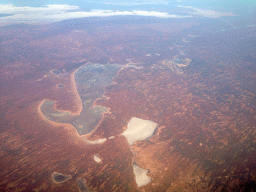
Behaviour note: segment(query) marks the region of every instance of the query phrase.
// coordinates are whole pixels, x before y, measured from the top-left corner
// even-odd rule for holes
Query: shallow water
[[[71,176],[62,174],[60,173],[53,173],[52,176],[53,180],[58,183],[62,183],[66,181],[71,178]]]
[[[79,68],[74,77],[77,89],[78,92],[82,101],[83,107],[80,116],[74,116],[67,112],[61,112],[54,109],[54,101],[46,101],[42,104],[41,109],[42,113],[50,120],[55,122],[64,123],[69,123],[73,125],[77,130],[80,135],[83,135],[91,132],[97,125],[101,119],[104,112],[108,110],[107,108],[99,106],[93,107],[95,100],[99,98],[103,98],[103,95],[105,91],[105,87],[106,87],[112,84],[112,80],[116,73],[124,66],[116,64],[108,64],[104,65],[98,64],[92,64],[88,65],[85,65]]]

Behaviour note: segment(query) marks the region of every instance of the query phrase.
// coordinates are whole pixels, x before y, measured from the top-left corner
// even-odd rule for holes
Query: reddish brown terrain
[[[121,24],[117,21],[94,19],[88,21],[80,20],[73,22],[67,21],[49,25],[35,26],[27,26],[17,25],[1,28],[0,55],[0,81],[1,85],[0,96],[0,133],[1,144],[0,153],[0,191],[160,191],[249,191],[256,186],[256,182],[255,83],[256,39],[255,28],[247,28],[209,34],[194,38],[189,43],[181,40],[187,38],[194,26],[206,27],[197,21],[166,21],[157,20],[149,24],[133,23]],[[86,135],[87,139],[93,140],[115,136],[102,144],[88,145],[83,138],[71,124],[57,123],[49,120],[42,114],[40,107],[44,100],[55,101],[56,109],[63,111],[70,111],[74,116],[79,115],[82,109],[82,102],[77,90],[74,75],[79,67],[93,63],[116,63],[125,65],[131,61],[142,68],[122,68],[113,79],[113,84],[107,87],[104,95],[109,99],[98,99],[93,106],[103,106],[109,108],[93,132]],[[130,147],[125,137],[120,135],[127,128],[127,124],[132,117],[151,120],[159,125],[152,139],[136,142]],[[133,161],[144,169],[149,169],[148,175],[153,179],[150,183],[142,187],[137,187],[132,167]],[[69,178],[64,182],[53,181],[53,173],[60,173]],[[102,163],[97,163],[92,159],[96,153],[102,159]],[[55,75],[51,70],[58,70],[61,74]],[[186,62],[182,64],[176,58]]]

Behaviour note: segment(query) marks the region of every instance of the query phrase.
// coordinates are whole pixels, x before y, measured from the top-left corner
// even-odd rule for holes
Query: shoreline
[[[74,93],[75,97],[75,102],[77,106],[77,110],[76,112],[72,112],[72,110],[66,110],[58,109],[56,103],[57,105],[57,101],[56,100],[46,99],[42,100],[44,101],[48,100],[49,101],[53,101],[54,103],[54,110],[59,111],[57,112],[62,112],[71,113],[69,114],[75,116],[80,115],[81,112],[83,108],[82,103],[82,101],[78,92],[77,89],[75,81],[75,73],[83,66],[81,66],[78,68],[70,74],[71,87],[71,91]],[[40,104],[40,108],[42,105],[43,104]],[[66,89],[66,86],[65,87]]]
[[[75,115],[80,115],[81,112],[83,107],[82,106],[82,102],[75,83],[75,73],[83,66],[81,66],[78,68],[70,74],[71,88],[71,92],[72,90],[75,95],[75,99],[76,99],[75,103],[77,104],[77,110],[76,112],[72,112],[72,110],[62,110],[57,108],[56,104],[56,100],[46,99],[41,100],[37,106],[37,110],[36,108],[37,113],[42,120],[54,126],[55,127],[62,127],[70,132],[74,137],[78,139],[76,142],[80,141],[85,144],[85,146],[87,145],[85,141],[82,136],[78,133],[77,129],[71,124],[67,123],[60,123],[49,120],[42,112],[41,109],[41,107],[46,100],[55,102],[54,103],[54,108],[56,111],[70,113],[70,115],[77,116]],[[72,139],[72,137],[69,138]]]
[[[75,81],[75,73],[83,66],[85,65],[83,65],[81,66],[71,73],[70,78],[72,84],[71,85],[72,90],[75,94],[77,100],[76,104],[77,102],[78,111],[72,114],[76,115],[80,115],[81,112],[83,108],[82,101],[79,94],[77,90],[77,87]]]
[[[50,124],[54,126],[61,126],[67,128],[65,127],[69,128],[69,127],[75,130],[76,131],[76,135],[79,136],[80,136],[80,135],[72,124],[66,123],[60,123],[52,121],[48,119],[47,118],[42,112],[41,109],[42,104],[47,100],[45,99],[41,101],[37,107],[37,111],[36,109],[38,115],[39,115],[41,119]]]

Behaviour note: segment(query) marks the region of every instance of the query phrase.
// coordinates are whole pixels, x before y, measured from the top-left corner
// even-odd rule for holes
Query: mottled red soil
[[[93,191],[211,191],[230,190],[255,184],[256,137],[255,132],[255,50],[247,47],[248,51],[244,53],[236,47],[236,42],[226,42],[228,49],[221,47],[217,44],[207,45],[206,40],[192,42],[188,47],[189,55],[193,55],[191,65],[184,70],[184,75],[178,75],[163,67],[160,62],[177,54],[177,50],[169,48],[171,43],[178,38],[183,30],[197,24],[182,22],[178,24],[169,22],[140,25],[114,25],[94,26],[92,31],[84,26],[79,33],[59,25],[32,26],[16,26],[6,27],[1,30],[0,73],[0,133],[1,146],[0,151],[0,191],[78,191],[77,179],[85,179],[86,187]],[[110,98],[106,100],[98,100],[95,104],[111,108],[94,131],[88,135],[88,139],[107,138],[114,135],[118,136],[99,145],[87,145],[72,125],[51,122],[42,115],[39,109],[44,99],[56,101],[56,109],[79,114],[81,110],[81,101],[75,87],[74,74],[82,62],[116,63],[127,64],[127,58],[143,65],[143,69],[126,68],[118,72],[114,84],[106,88],[105,96]],[[129,146],[124,136],[119,136],[125,129],[131,117],[153,120],[160,126],[151,140],[137,142],[133,146]],[[150,170],[149,176],[154,179],[151,183],[141,188],[137,188],[132,168],[134,159],[142,168]],[[236,41],[242,46],[256,37],[252,29],[236,32],[243,35]],[[60,184],[53,183],[51,175],[55,172],[73,176],[70,180]],[[93,159],[93,154],[99,154],[103,164],[97,164]],[[60,76],[50,72],[55,68],[64,71]],[[146,57],[144,56],[149,53],[158,53],[162,56]],[[64,88],[57,88],[57,84],[64,84]]]

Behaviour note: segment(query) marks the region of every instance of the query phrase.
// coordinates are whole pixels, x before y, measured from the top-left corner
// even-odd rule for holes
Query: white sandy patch
[[[151,180],[151,177],[147,176],[148,170],[143,169],[138,166],[139,165],[134,164],[133,167],[133,171],[135,175],[135,180],[137,184],[138,187],[141,187],[146,185],[151,182],[152,178]]]
[[[98,155],[94,155],[94,157],[93,157],[95,161],[95,162],[100,163],[102,163],[102,159],[100,159]]]
[[[136,0],[132,0],[126,1],[119,0],[117,1],[106,2],[104,1],[99,1],[100,3],[110,5],[127,6],[132,6],[149,5],[168,5],[169,3],[168,1],[164,0],[139,0],[141,1]]]
[[[148,120],[144,120],[139,118],[133,117],[129,122],[127,126],[127,130],[126,130],[121,134],[124,135],[127,139],[129,144],[132,145],[135,141],[144,140],[149,138],[152,136],[158,125],[158,124],[152,121]]]
[[[103,143],[107,140],[105,137],[104,139],[100,139],[92,141],[85,139],[85,141],[89,144],[93,144],[91,145],[95,144],[99,144]]]
[[[109,139],[114,139],[116,137],[112,136],[107,139],[111,140]]]

